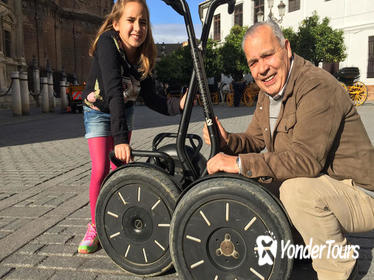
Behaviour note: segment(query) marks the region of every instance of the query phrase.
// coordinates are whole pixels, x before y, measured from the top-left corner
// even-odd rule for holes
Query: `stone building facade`
[[[58,72],[64,71],[69,75],[75,75],[80,83],[87,79],[91,59],[88,55],[88,49],[96,34],[98,28],[103,21],[105,15],[109,13],[113,4],[113,0],[0,0],[0,90],[4,91],[9,87],[11,71],[27,71],[34,65],[39,67],[42,77],[48,63],[53,71]]]

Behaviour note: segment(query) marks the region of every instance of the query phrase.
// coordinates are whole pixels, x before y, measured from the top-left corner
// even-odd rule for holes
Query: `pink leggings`
[[[106,176],[109,172],[109,166],[113,171],[117,167],[111,162],[109,160],[109,154],[113,149],[113,139],[110,135],[106,137],[96,137],[88,139],[89,150],[92,164],[91,175],[89,190],[89,196],[91,215],[92,223],[95,224],[95,209],[97,200],[100,190],[101,184]],[[131,132],[129,132],[129,142],[131,137]]]

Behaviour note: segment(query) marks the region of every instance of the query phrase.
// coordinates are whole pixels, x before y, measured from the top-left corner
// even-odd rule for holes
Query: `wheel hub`
[[[227,257],[232,257],[236,259],[239,257],[239,253],[235,250],[235,246],[234,245],[231,241],[231,237],[229,233],[226,233],[225,235],[225,239],[221,242],[220,247],[216,251],[217,256],[223,255]]]
[[[141,231],[143,229],[144,225],[142,220],[140,219],[135,219],[134,224],[134,228],[139,231]]]
[[[230,269],[235,269],[242,264],[246,257],[246,251],[247,251],[245,242],[241,235],[235,229],[231,228],[220,228],[211,234],[208,244],[209,255],[213,263],[217,268],[225,270]]]
[[[123,231],[128,238],[134,241],[143,242],[149,239],[153,232],[153,224],[151,215],[144,208],[135,206],[128,209],[124,214],[122,220],[122,227]]]

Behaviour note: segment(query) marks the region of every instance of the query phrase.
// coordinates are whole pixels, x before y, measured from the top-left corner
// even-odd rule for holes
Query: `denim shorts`
[[[84,116],[85,138],[102,137],[107,136],[111,136],[111,132],[110,125],[111,125],[110,114],[101,112],[90,108],[86,106],[83,106]],[[126,118],[129,132],[133,130],[133,124],[134,106],[129,106],[131,107],[126,108]]]

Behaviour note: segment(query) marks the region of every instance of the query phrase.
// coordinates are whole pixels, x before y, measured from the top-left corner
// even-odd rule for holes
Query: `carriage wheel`
[[[255,279],[280,280],[289,278],[292,267],[293,260],[286,257],[281,258],[280,254],[281,240],[292,243],[292,236],[288,220],[279,203],[257,183],[237,178],[210,178],[200,182],[186,193],[179,202],[173,216],[170,232],[170,249],[175,268],[181,278],[186,280],[197,279],[210,279],[214,280],[227,279]]]
[[[363,104],[366,100],[368,96],[368,90],[365,84],[361,82],[357,81],[359,82],[355,82],[352,86],[349,86],[349,94],[355,106],[359,106]]]
[[[246,106],[250,107],[254,105],[254,100],[249,90],[246,90],[244,93],[243,97],[244,103]]]
[[[219,104],[219,96],[218,92],[215,92],[211,94],[212,98],[212,103],[215,104]]]
[[[348,91],[349,93],[348,88],[345,83],[341,82],[339,82],[344,89],[348,94]]]
[[[96,224],[99,238],[101,245],[112,260],[123,269],[131,273],[150,276],[159,274],[170,268],[172,263],[169,251],[169,241],[168,237],[171,218],[179,192],[178,188],[166,174],[150,166],[142,165],[143,166],[130,165],[115,171],[104,183],[97,202],[96,211]]]
[[[235,93],[232,92],[228,93],[226,97],[226,101],[228,105],[228,106],[232,107],[234,103],[234,94]]]

